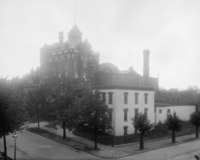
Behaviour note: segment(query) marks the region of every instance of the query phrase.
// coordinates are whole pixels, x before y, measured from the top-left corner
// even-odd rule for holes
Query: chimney
[[[59,43],[62,44],[63,44],[63,32],[61,30],[59,33]]]
[[[149,54],[150,54],[149,50],[144,50],[143,53],[143,77],[149,77]]]

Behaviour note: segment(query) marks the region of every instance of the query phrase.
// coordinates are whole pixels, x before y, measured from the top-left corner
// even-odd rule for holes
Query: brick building
[[[73,78],[82,78],[88,81],[88,82],[92,82],[94,73],[97,71],[99,63],[99,57],[98,53],[93,51],[91,47],[91,46],[87,40],[83,41],[82,38],[82,34],[78,27],[75,25],[68,33],[68,39],[65,43],[64,39],[63,32],[59,32],[59,40],[58,42],[51,45],[45,45],[41,48],[40,53],[40,62],[42,79],[43,78],[50,76],[60,76],[62,75],[67,76]]]

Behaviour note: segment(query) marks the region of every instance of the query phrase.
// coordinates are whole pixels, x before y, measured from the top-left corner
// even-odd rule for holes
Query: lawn
[[[98,138],[98,142],[108,145],[117,145],[126,143],[137,142],[139,141],[139,135],[137,134],[132,134],[124,136],[113,136],[106,133],[100,132],[99,133]],[[149,132],[147,132],[144,138],[146,140],[151,140],[164,138],[171,137],[171,130],[170,132],[165,124],[159,124],[155,126],[154,129]],[[90,129],[80,127],[73,132],[73,133],[78,136],[83,137],[90,140],[94,141],[94,136]],[[195,129],[193,125],[189,122],[183,122],[182,125],[182,129],[181,131],[176,133],[177,136],[180,136],[187,135],[195,133]]]

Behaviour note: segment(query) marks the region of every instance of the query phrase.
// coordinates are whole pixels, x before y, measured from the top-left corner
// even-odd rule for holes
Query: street
[[[194,155],[196,154],[200,155],[200,140],[198,140],[196,141],[190,142],[177,145],[172,146],[147,152],[138,154],[131,156],[122,158],[120,159],[133,160],[195,160]]]
[[[26,131],[16,133],[18,134],[17,141],[17,159],[60,159],[58,160],[65,159],[99,159],[99,158],[89,154],[88,153],[80,152],[71,148],[67,146],[48,139],[32,133]],[[12,136],[12,135],[8,136],[7,137],[7,141],[8,155],[12,158],[13,158],[14,152],[14,147],[13,149],[14,144],[14,140]],[[4,140],[0,139],[0,150],[3,151],[3,141]]]
[[[26,131],[21,132],[18,132],[17,143],[17,159],[60,159],[88,159],[86,160],[93,159],[102,159],[100,158],[87,153],[78,151],[67,146],[56,142],[38,135]],[[121,158],[119,159],[136,160],[195,160],[194,155],[200,153],[200,140],[196,141],[195,141],[173,146],[160,149],[142,153],[133,155],[131,156]],[[8,155],[13,158],[14,152],[14,140],[12,136],[12,135],[8,136],[7,137]],[[0,150],[3,151],[3,141],[4,140],[0,139]]]

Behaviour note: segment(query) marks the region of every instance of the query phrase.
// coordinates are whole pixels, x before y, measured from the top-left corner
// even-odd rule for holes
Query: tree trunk
[[[141,133],[140,134],[140,150],[143,150],[144,149],[144,145],[143,136],[145,134]]]
[[[199,138],[199,126],[196,126],[196,138]]]
[[[94,143],[94,149],[97,150],[97,145],[98,141],[97,143],[98,134],[98,130],[95,126],[94,132],[94,136],[95,140],[94,138],[95,145]]]
[[[66,139],[66,123],[64,119],[62,123],[63,133],[63,138]]]
[[[7,158],[7,150],[6,139],[6,135],[3,136],[4,146],[4,160],[8,159]]]
[[[172,143],[175,143],[176,141],[175,130],[172,130]]]
[[[38,114],[37,117],[38,128],[40,128],[40,119]]]

